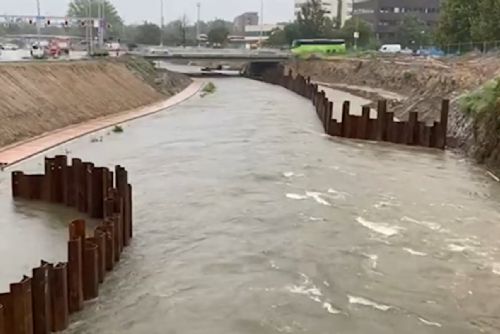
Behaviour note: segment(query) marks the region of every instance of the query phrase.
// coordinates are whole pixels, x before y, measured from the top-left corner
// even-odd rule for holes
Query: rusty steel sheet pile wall
[[[32,277],[25,276],[18,282],[12,283],[8,292],[0,294],[0,334],[41,334],[61,331],[69,327],[69,315],[83,309],[85,301],[97,298],[99,294],[99,284],[104,282],[106,272],[111,271],[120,258],[120,254],[130,243],[132,236],[132,188],[128,181],[128,173],[122,166],[116,166],[114,171],[74,158],[69,166],[67,156],[60,155],[53,158],[45,158],[45,173],[37,175],[28,175],[18,171],[12,172],[12,194],[15,199],[36,200],[68,206],[101,221],[91,232],[84,219],[78,219],[70,222],[67,246],[67,262],[52,264],[42,260],[40,266],[32,270]]]
[[[350,101],[344,101],[342,105],[342,117],[340,121],[332,118],[333,102],[328,99],[324,91],[320,91],[318,85],[311,82],[310,78],[306,78],[299,74],[294,77],[291,71],[287,75],[283,74],[283,70],[280,68],[263,73],[262,77],[254,78],[271,84],[280,85],[306,98],[310,99],[315,107],[318,116],[323,125],[324,130],[327,135],[356,139],[391,142],[401,144],[445,149],[449,107],[449,100],[442,100],[440,121],[430,126],[418,120],[418,113],[411,111],[408,122],[394,120],[394,113],[387,111],[387,101],[383,100],[378,101],[377,112],[377,119],[370,118],[370,107],[366,106],[362,108],[362,112],[360,116],[350,114]]]

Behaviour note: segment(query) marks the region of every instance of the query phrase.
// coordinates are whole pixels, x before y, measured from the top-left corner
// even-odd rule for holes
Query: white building
[[[352,5],[354,0],[322,0],[322,3],[325,10],[332,19],[336,19],[339,18],[339,8],[340,10],[340,18],[343,25],[347,19],[349,19],[352,15]],[[295,0],[295,14],[301,11],[301,6],[311,0]]]

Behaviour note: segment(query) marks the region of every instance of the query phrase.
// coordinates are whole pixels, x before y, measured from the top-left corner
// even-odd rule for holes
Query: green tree
[[[208,33],[208,41],[212,44],[225,44],[230,33],[229,29],[223,21],[217,21],[219,22],[215,22],[210,25],[210,29]]]
[[[492,41],[500,39],[500,26],[499,22],[500,16],[500,0],[481,0],[477,2],[478,12],[471,17],[471,37],[473,41]]]
[[[359,18],[353,18],[346,20],[341,30],[341,35],[343,39],[345,39],[348,46],[352,46],[354,43],[354,33],[357,32],[359,33],[359,37],[357,41],[357,45],[362,48],[366,48],[373,42],[374,38],[374,34],[371,25],[367,22]]]
[[[145,22],[143,24],[136,27],[136,34],[134,40],[136,43],[141,44],[152,45],[156,45],[160,43],[161,34],[161,30],[159,26],[153,23]]]
[[[404,17],[399,26],[398,33],[398,40],[400,44],[404,47],[408,47],[414,49],[416,49],[430,44],[431,40],[432,33],[424,21],[413,15],[409,15]]]
[[[109,32],[112,34],[121,34],[123,26],[123,21],[113,4],[108,0],[72,0],[69,4],[67,15],[70,17],[89,17],[89,3],[90,5],[90,17],[98,17],[99,9],[99,3],[103,2],[104,13],[104,17],[107,24],[111,25]]]
[[[284,29],[278,28],[274,28],[270,33],[269,37],[265,42],[266,45],[273,46],[283,46],[288,44],[288,41],[286,33]]]
[[[472,31],[474,22],[478,15],[479,5],[482,0],[445,0],[442,6],[440,18],[436,35],[436,40],[443,46],[450,43],[467,42],[472,41]]]
[[[335,22],[326,16],[327,12],[324,8],[321,0],[310,0],[302,5],[301,10],[297,14],[296,23],[297,23],[301,38],[323,38],[330,37],[334,31]]]

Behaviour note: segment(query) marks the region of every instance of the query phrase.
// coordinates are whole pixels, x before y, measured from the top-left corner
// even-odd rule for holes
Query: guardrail
[[[28,175],[16,170],[12,175],[12,192],[14,199],[36,200],[69,206],[93,218],[102,220],[91,232],[87,227],[84,219],[75,220],[69,224],[69,239],[67,243],[67,261],[56,264],[52,264],[42,260],[40,266],[32,270],[32,277],[25,276],[18,282],[10,284],[10,292],[0,293],[0,334],[40,334],[61,331],[69,327],[69,315],[83,309],[85,301],[97,298],[99,293],[99,284],[104,282],[106,272],[111,271],[119,260],[124,247],[128,246],[133,235],[132,222],[132,188],[128,181],[128,173],[122,166],[116,166],[114,173],[107,168],[95,167],[93,163],[74,158],[69,166],[67,156],[62,155],[52,158],[45,158],[45,174]]]
[[[342,105],[342,117],[340,121],[332,118],[333,102],[328,99],[324,91],[320,91],[317,84],[312,84],[310,78],[305,78],[299,74],[294,77],[291,70],[286,76],[280,69],[267,71],[258,79],[268,83],[280,85],[298,94],[311,100],[322,123],[325,133],[335,136],[348,138],[390,142],[400,144],[437,148],[442,149],[446,148],[446,140],[449,106],[449,100],[444,99],[441,106],[440,121],[430,126],[418,120],[418,113],[410,112],[408,122],[394,120],[394,112],[387,112],[387,100],[378,100],[377,113],[377,119],[370,119],[371,108],[367,106],[362,107],[362,116],[350,115],[350,101],[344,101]]]

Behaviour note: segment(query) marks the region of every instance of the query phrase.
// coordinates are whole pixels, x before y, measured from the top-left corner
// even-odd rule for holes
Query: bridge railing
[[[328,99],[324,91],[320,89],[318,85],[311,82],[310,78],[306,78],[299,74],[295,76],[290,71],[286,76],[281,68],[265,72],[259,79],[265,82],[282,86],[312,101],[313,105],[326,133],[332,136],[377,141],[383,141],[401,144],[437,148],[442,149],[446,148],[446,141],[449,106],[449,100],[445,99],[442,102],[439,121],[435,121],[431,127],[426,122],[418,121],[418,112],[411,112],[408,121],[394,120],[394,113],[387,110],[387,100],[378,101],[376,119],[370,118],[371,107],[364,105],[360,116],[350,114],[351,103],[345,100],[342,104],[342,118],[339,120],[332,118],[334,102]]]

